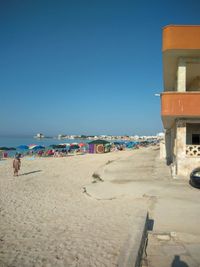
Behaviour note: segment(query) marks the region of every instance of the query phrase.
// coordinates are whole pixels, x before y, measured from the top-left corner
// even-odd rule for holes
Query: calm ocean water
[[[4,137],[0,136],[0,147],[6,146],[7,147],[16,147],[22,145],[28,145],[33,144],[47,146],[54,144],[68,143],[72,143],[77,142],[77,143],[82,142],[87,143],[87,140],[71,139],[65,139],[59,140],[55,138],[40,139],[36,139],[31,137]]]

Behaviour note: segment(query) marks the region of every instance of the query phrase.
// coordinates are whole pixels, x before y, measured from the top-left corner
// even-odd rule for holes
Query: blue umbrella
[[[40,145],[38,145],[36,146],[31,150],[45,149],[45,147]]]
[[[30,148],[26,145],[21,145],[16,148],[23,150],[25,150]]]

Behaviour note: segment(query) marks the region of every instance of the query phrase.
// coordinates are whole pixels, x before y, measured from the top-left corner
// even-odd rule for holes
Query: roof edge
[[[200,27],[200,25],[196,24],[197,25],[193,24],[195,25],[187,24],[181,24],[183,25],[179,24],[169,24],[167,25],[162,27],[162,29],[168,28],[171,27]]]
[[[200,25],[168,25],[163,28],[163,41],[162,50],[163,52],[167,50],[178,49],[200,49]]]

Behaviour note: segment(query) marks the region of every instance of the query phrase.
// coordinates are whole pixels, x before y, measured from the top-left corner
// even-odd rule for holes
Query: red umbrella
[[[83,147],[88,145],[84,143],[79,143],[79,147]]]

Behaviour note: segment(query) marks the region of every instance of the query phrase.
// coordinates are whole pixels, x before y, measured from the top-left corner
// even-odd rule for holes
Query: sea
[[[55,144],[70,143],[68,144],[74,143],[78,143],[82,142],[87,143],[88,140],[72,139],[59,139],[55,137],[56,138],[43,138],[39,139],[31,137],[10,137],[0,136],[0,147],[15,147],[15,148],[21,145],[26,145],[28,146],[32,144],[40,145],[45,146],[45,147],[50,145]]]

